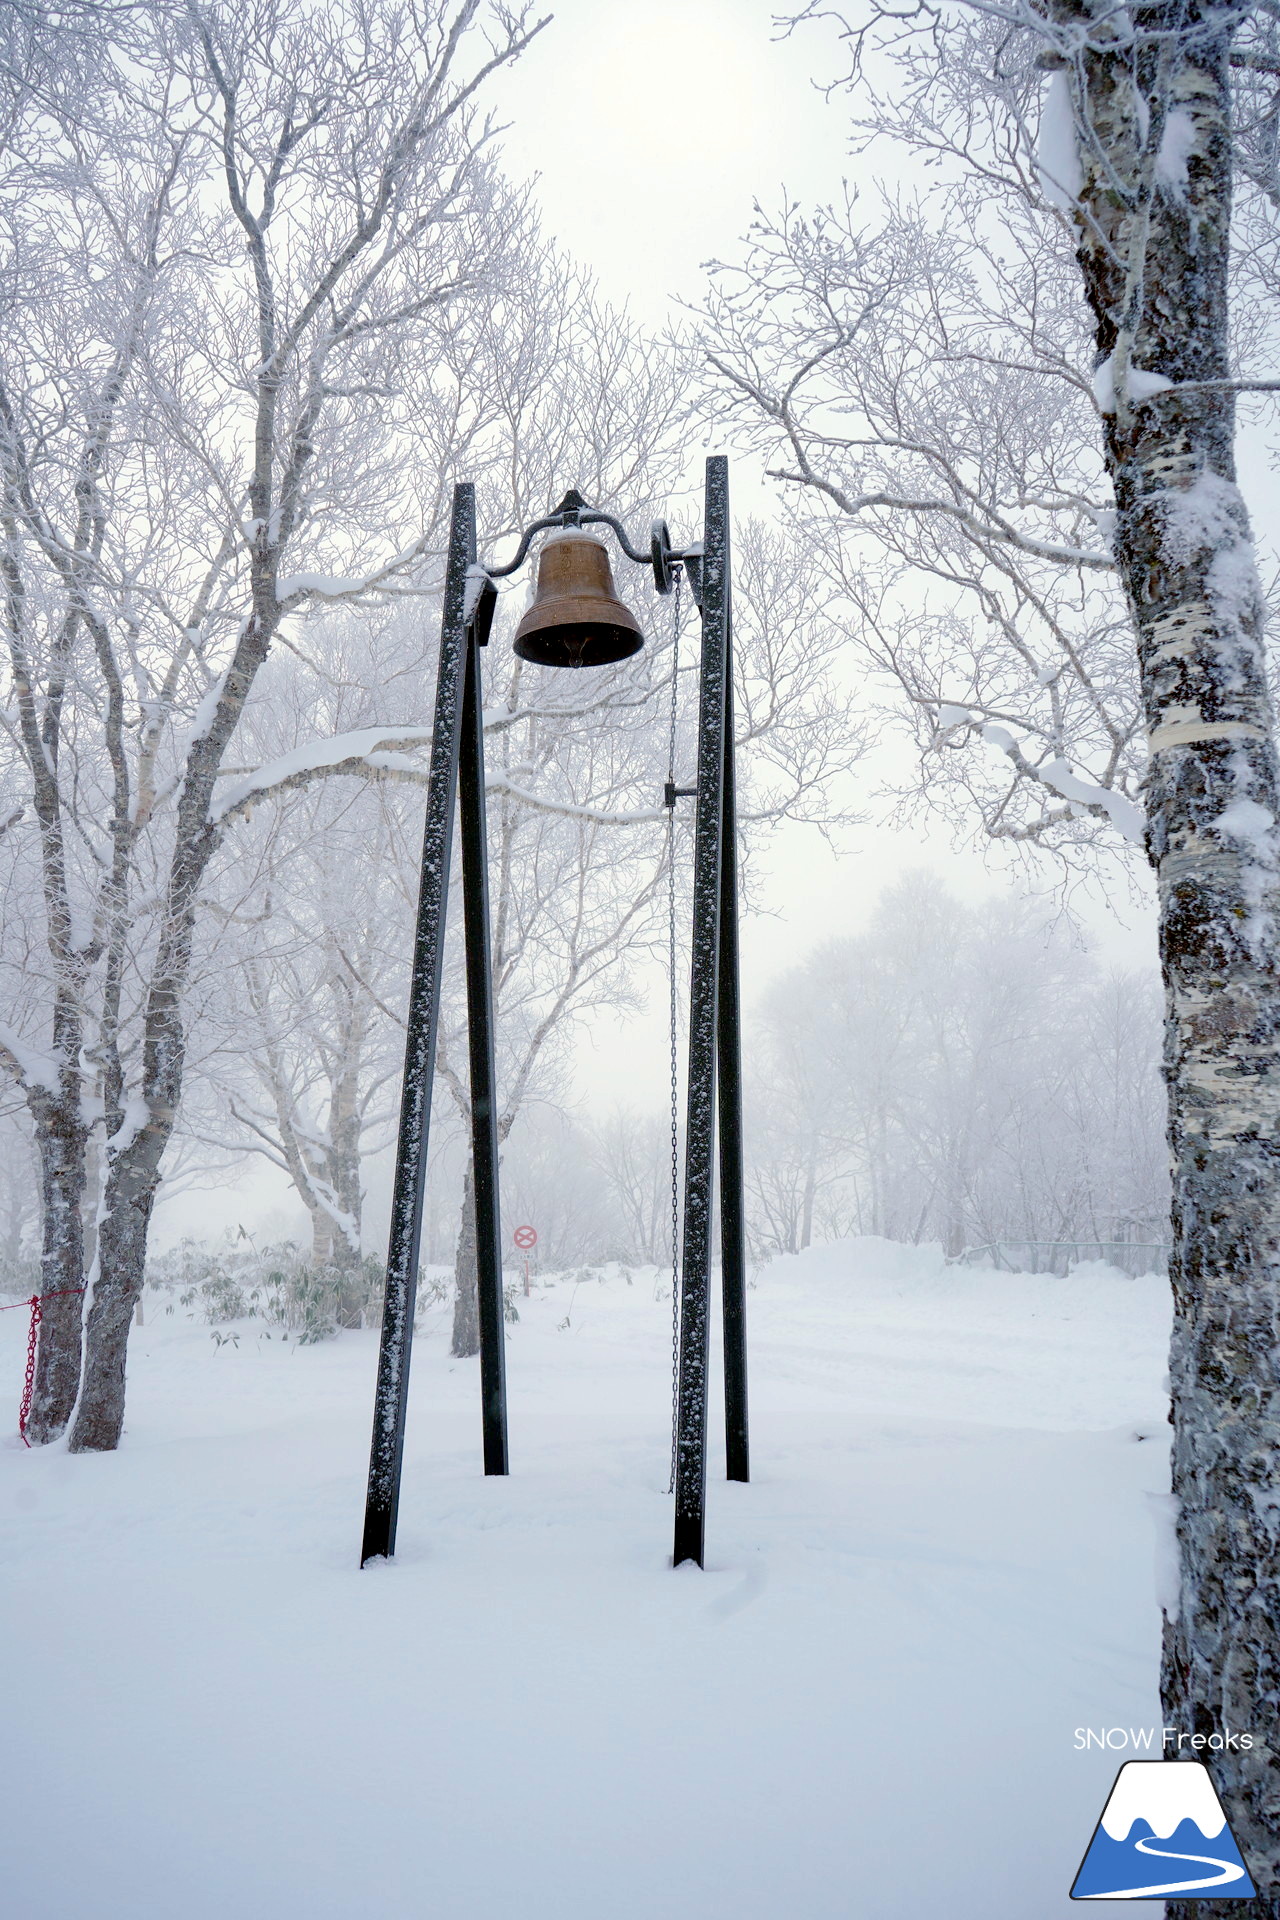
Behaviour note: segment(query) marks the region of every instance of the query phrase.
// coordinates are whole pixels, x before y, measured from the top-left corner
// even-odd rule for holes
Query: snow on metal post
[[[480,654],[475,631],[469,629],[459,764],[459,803],[464,913],[472,1131],[473,1201],[475,1213],[484,1473],[489,1476],[508,1473],[508,1457],[498,1163],[497,1106],[493,1035],[492,978],[484,781],[483,714]]]
[[[722,901],[726,695],[730,603],[727,459],[713,455],[706,467],[704,549],[700,567],[702,642],[694,871],[689,1053],[686,1117],[684,1222],[682,1256],[673,1564],[703,1563],[708,1389],[708,1315],[711,1248]]]
[[[471,483],[455,486],[443,612],[440,655],[407,1030],[406,1051],[361,1565],[394,1552],[406,1413],[444,949],[446,911],[463,708],[463,686],[468,653],[467,602],[468,571],[476,557],[475,489]]]
[[[737,872],[732,631],[729,585],[726,573],[723,811],[720,900],[718,1017],[719,1147],[726,1478],[744,1483],[749,1480],[746,1329],[745,1324],[746,1258],[745,1244]]]

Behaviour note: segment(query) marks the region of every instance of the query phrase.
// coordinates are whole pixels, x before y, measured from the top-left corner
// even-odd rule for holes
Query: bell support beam
[[[508,1473],[508,1456],[498,1164],[497,1106],[493,1035],[492,976],[487,861],[482,690],[479,648],[473,631],[468,637],[459,761],[459,804],[464,912],[472,1133],[473,1198],[475,1214],[484,1474],[501,1475]]]
[[[727,610],[726,637],[723,807],[720,906],[718,1015],[717,1025],[724,1390],[727,1480],[749,1481],[747,1365],[745,1312],[746,1272],[742,1122],[742,1095],[733,677],[731,612]]]
[[[703,553],[699,570],[702,631],[693,897],[692,951],[679,1344],[673,1565],[692,1560],[701,1567],[704,1555],[709,1308],[721,952],[726,704],[730,601],[727,459],[715,455],[707,461]]]
[[[440,656],[428,786],[400,1118],[361,1565],[394,1553],[403,1451],[444,952],[445,930],[467,659],[471,647],[467,627],[467,575],[476,558],[475,488],[468,482],[455,487],[443,607]]]

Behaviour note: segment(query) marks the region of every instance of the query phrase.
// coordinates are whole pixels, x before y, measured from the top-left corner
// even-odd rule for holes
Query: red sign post
[[[530,1293],[530,1285],[528,1251],[535,1247],[538,1237],[535,1228],[530,1225],[521,1225],[514,1230],[513,1239],[516,1246],[526,1253],[524,1265],[524,1294],[527,1298]]]

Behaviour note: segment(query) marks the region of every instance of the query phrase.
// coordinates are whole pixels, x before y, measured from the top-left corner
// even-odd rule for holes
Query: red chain
[[[67,1289],[51,1290],[39,1298],[46,1299],[67,1295],[84,1293],[87,1289],[83,1286],[75,1289]],[[30,1299],[16,1302],[12,1302],[0,1307],[0,1311],[5,1311],[23,1309],[29,1309],[32,1303]]]
[[[14,1310],[18,1307],[28,1307],[31,1313],[24,1386],[19,1415],[19,1432],[25,1446],[30,1447],[26,1432],[33,1396],[38,1344],[38,1332],[42,1319],[42,1297],[33,1293],[28,1301],[17,1302],[0,1308],[0,1311]],[[53,1290],[43,1298],[85,1293],[86,1287]]]
[[[33,1294],[30,1300],[31,1316],[24,1386],[19,1415],[19,1432],[25,1446],[31,1447],[25,1431],[32,1403],[36,1365],[38,1332],[42,1317],[41,1297]]]

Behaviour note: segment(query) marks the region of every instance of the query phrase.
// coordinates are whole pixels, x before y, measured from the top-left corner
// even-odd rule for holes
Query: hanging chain
[[[86,1287],[55,1289],[44,1295],[33,1294],[29,1299],[0,1306],[0,1312],[23,1309],[31,1313],[23,1391],[20,1406],[18,1428],[25,1447],[31,1447],[26,1431],[34,1394],[38,1350],[39,1332],[43,1318],[43,1302],[48,1299],[85,1293]]]
[[[679,1061],[675,843],[675,768],[678,720],[678,680],[681,612],[682,571],[676,574],[673,603],[670,710],[667,776],[668,830],[667,842],[669,1015],[672,1314],[672,1409],[669,1493],[674,1493],[677,1468],[679,1388],[680,1285],[679,1234]]]
[[[38,1345],[38,1335],[42,1317],[42,1302],[38,1295],[33,1294],[29,1303],[31,1314],[24,1382],[19,1415],[19,1433],[25,1446],[30,1447],[26,1431],[33,1398]]]

